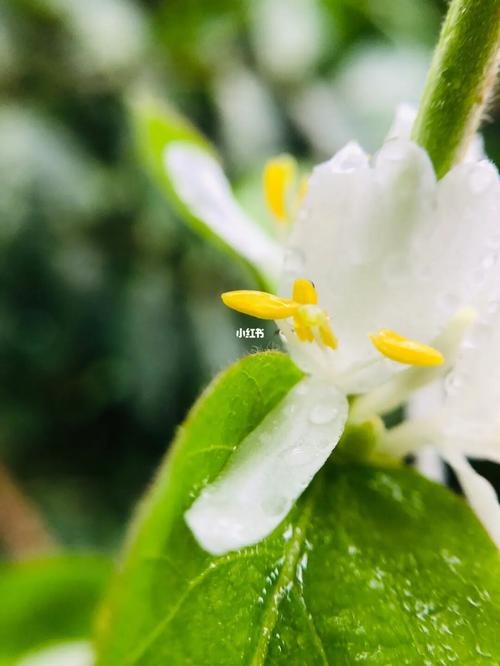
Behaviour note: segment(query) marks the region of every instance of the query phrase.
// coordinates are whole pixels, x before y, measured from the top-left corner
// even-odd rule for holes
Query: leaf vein
[[[293,583],[297,564],[302,552],[306,537],[307,527],[310,521],[316,497],[318,485],[316,484],[311,493],[304,503],[301,515],[294,529],[284,554],[284,562],[282,568],[272,592],[268,596],[269,600],[264,608],[262,617],[260,634],[252,657],[250,661],[250,666],[263,666],[266,660],[270,641],[279,617],[279,607],[287,591]]]

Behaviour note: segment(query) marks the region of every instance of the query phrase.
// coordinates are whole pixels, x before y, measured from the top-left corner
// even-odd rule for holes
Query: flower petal
[[[444,399],[443,418],[444,430],[447,440],[455,443],[469,457],[500,461],[500,377],[497,370],[500,365],[500,266],[497,266],[490,283],[485,289],[488,299],[483,305],[480,317],[471,329],[467,337],[453,369],[447,376],[444,385]]]
[[[498,239],[499,187],[494,167],[486,162],[462,164],[437,183],[430,160],[423,149],[407,140],[392,140],[387,142],[371,164],[359,158],[359,147],[348,146],[331,160],[315,168],[309,182],[309,189],[290,239],[289,251],[285,258],[285,273],[282,283],[282,293],[287,293],[295,277],[306,277],[316,285],[320,305],[329,313],[340,346],[335,356],[336,372],[345,372],[355,364],[374,362],[363,373],[359,373],[347,389],[353,393],[365,391],[402,368],[392,362],[379,359],[368,338],[368,333],[382,329],[392,329],[403,335],[427,344],[441,332],[446,322],[463,305],[475,305],[491,267],[492,248]]]
[[[445,459],[450,465],[456,474],[459,480],[463,490],[471,506],[496,545],[500,548],[500,506],[493,486],[483,477],[475,471],[464,456],[453,451],[444,450],[442,453]]]
[[[164,165],[178,196],[187,207],[192,215],[206,226],[235,251],[272,279],[276,280],[281,267],[282,251],[279,245],[262,231],[245,213],[234,198],[229,184],[217,160],[206,151],[192,144],[179,141],[168,145],[164,153]]]
[[[416,118],[417,112],[416,108],[412,104],[402,103],[397,106],[393,122],[386,136],[385,142],[396,139],[410,139],[413,125]]]
[[[310,377],[301,381],[288,394],[243,441],[220,478],[204,489],[185,516],[186,521],[201,547],[212,554],[218,555],[259,542],[273,531],[285,517],[295,502],[327,459],[342,434],[348,409],[346,397],[331,385],[315,378]]]
[[[446,478],[445,468],[442,459],[437,451],[434,447],[429,446],[424,448],[415,455],[415,467],[421,474],[430,480],[443,485],[445,484]]]

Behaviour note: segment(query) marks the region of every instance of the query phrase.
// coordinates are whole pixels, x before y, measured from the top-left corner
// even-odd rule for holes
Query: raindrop
[[[473,193],[478,194],[484,192],[492,182],[492,174],[490,170],[481,168],[482,169],[476,169],[471,175],[469,183],[471,189]]]
[[[303,273],[304,269],[305,262],[305,258],[303,252],[296,248],[290,248],[285,255],[284,260],[284,269],[286,273],[296,274]]]
[[[456,374],[452,372],[447,375],[445,379],[445,390],[447,394],[455,394],[461,387],[462,383],[460,379]]]
[[[338,412],[338,408],[332,405],[328,404],[321,404],[321,403],[314,406],[311,411],[309,415],[309,419],[313,424],[317,425],[321,425],[326,424],[330,422],[337,416]]]
[[[289,463],[293,465],[302,465],[308,461],[310,457],[310,447],[307,447],[302,444],[299,444],[285,451],[284,454],[288,459]]]
[[[262,509],[267,515],[272,516],[278,516],[282,514],[286,509],[287,505],[287,499],[283,496],[273,496],[265,499],[262,503]]]
[[[439,299],[440,304],[444,310],[448,312],[457,309],[459,305],[460,300],[456,293],[446,292],[440,296]]]

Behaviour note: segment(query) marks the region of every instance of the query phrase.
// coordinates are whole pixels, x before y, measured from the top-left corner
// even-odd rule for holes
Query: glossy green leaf
[[[214,479],[243,438],[301,377],[291,361],[279,353],[248,356],[220,376],[201,398],[180,431],[172,451],[136,517],[122,567],[101,616],[98,666],[152,666],[198,664],[217,666],[285,664],[299,665],[368,663],[372,665],[405,664],[500,664],[500,644],[496,633],[500,617],[500,560],[498,552],[466,504],[449,491],[422,478],[410,469],[371,467],[353,462],[344,454],[344,464],[326,464],[284,522],[262,544],[216,558],[199,549],[182,517],[204,484]],[[369,430],[349,432],[349,438],[365,438],[359,449],[370,450]]]
[[[0,665],[5,666],[14,665],[22,655],[49,644],[86,639],[92,634],[93,620],[96,607],[102,597],[112,568],[109,560],[100,556],[68,555],[20,562],[0,564]]]

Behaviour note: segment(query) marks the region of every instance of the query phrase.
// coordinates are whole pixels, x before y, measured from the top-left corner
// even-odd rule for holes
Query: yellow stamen
[[[264,292],[249,290],[241,290],[223,293],[221,296],[223,303],[230,308],[239,312],[259,318],[272,320],[290,318],[296,313],[299,306],[295,301],[283,298]]]
[[[304,323],[302,319],[299,315],[294,315],[294,330],[298,338],[303,342],[314,342],[314,336],[310,328]]]
[[[298,303],[303,304],[317,304],[318,300],[316,291],[313,283],[308,280],[304,279],[296,279],[294,283],[293,290],[293,300]]]
[[[283,222],[288,220],[287,202],[287,195],[296,173],[296,162],[291,156],[283,155],[268,161],[265,167],[263,176],[264,184],[264,190],[267,204],[272,213],[279,221]]]
[[[437,350],[429,346],[405,337],[393,331],[387,329],[383,329],[377,333],[369,336],[376,349],[382,354],[390,359],[400,363],[416,366],[433,366],[442,364],[445,361],[443,355]]]
[[[328,321],[325,316],[325,321],[319,326],[319,330],[321,339],[324,345],[334,349],[338,348],[338,342]]]
[[[282,298],[265,292],[249,290],[242,290],[226,292],[220,296],[225,305],[239,312],[263,319],[275,320],[293,318],[295,335],[303,342],[312,342],[317,341],[333,349],[337,348],[337,340],[330,326],[327,315],[317,304],[317,295],[314,285],[306,279],[298,279],[294,282],[292,299]]]

